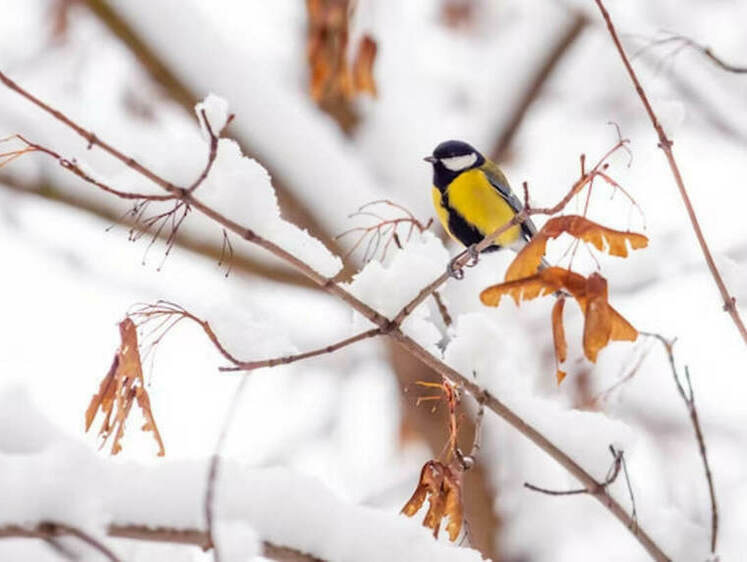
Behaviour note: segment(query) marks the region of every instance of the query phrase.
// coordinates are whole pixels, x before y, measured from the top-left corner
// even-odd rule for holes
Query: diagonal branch
[[[243,239],[265,249],[298,270],[330,294],[340,299],[365,317],[414,357],[474,396],[485,396],[485,406],[529,439],[570,473],[607,509],[630,531],[652,558],[659,561],[670,560],[662,550],[613,497],[600,487],[600,483],[567,454],[497,398],[486,392],[473,382],[443,362],[401,331],[397,320],[406,316],[409,312],[399,313],[393,322],[350,293],[344,287],[320,274],[302,260],[251,230],[226,217],[216,210],[198,200],[190,192],[167,181],[100,139],[26,91],[0,72],[0,81],[72,129],[91,144],[99,147],[121,162],[149,179],[193,208]],[[511,226],[525,220],[531,210],[525,209],[503,227],[490,235],[475,247],[479,251],[488,246],[494,238]],[[593,173],[583,173],[567,197],[567,201],[595,177]],[[445,274],[429,286],[433,286],[423,299],[447,279]],[[463,253],[461,265],[470,259],[469,253]],[[546,212],[542,209],[533,212]],[[558,206],[562,208],[563,200]]]
[[[605,21],[610,34],[616,48],[639,96],[649,118],[658,136],[659,142],[658,146],[664,153],[686,209],[692,226],[700,246],[708,267],[722,297],[724,310],[728,312],[746,345],[747,343],[747,330],[736,306],[736,299],[730,294],[713,258],[705,239],[693,207],[690,200],[678,165],[674,157],[672,146],[673,142],[667,135],[656,114],[627,56],[613,24],[609,14],[601,0],[594,0],[598,7]]]
[[[110,524],[107,531],[108,536],[112,538],[121,538],[184,545],[193,545],[208,551],[212,546],[209,535],[206,531],[194,529],[180,529],[165,527],[153,527],[146,525],[130,525]],[[17,525],[7,525],[0,528],[0,538],[33,538],[46,539],[69,535],[79,536],[80,531],[66,525],[57,523],[41,523],[32,527]],[[263,546],[263,554],[269,557],[298,562],[322,562],[320,559],[291,548],[264,541]],[[109,556],[99,548],[98,550],[113,562],[118,562],[118,558]]]
[[[0,527],[0,538],[15,537],[21,537],[40,538],[48,540],[63,536],[71,536],[76,537],[90,546],[111,562],[120,562],[121,559],[114,554],[115,553],[100,541],[78,528],[63,523],[47,521],[48,522],[42,522],[32,528],[13,525]]]
[[[531,81],[514,109],[510,120],[501,132],[490,153],[490,159],[497,162],[503,159],[507,152],[529,109],[541,94],[546,84],[559,64],[582,33],[589,22],[584,13],[578,11],[573,14],[573,20],[566,25],[565,31],[550,49],[546,58],[537,70]]]

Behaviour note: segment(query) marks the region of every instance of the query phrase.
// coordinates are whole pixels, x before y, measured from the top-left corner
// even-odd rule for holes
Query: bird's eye
[[[441,163],[448,169],[455,172],[464,170],[469,168],[477,161],[477,155],[474,153],[464,155],[451,157],[441,159]]]

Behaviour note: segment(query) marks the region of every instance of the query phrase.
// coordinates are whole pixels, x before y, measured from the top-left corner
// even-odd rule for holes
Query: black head
[[[478,167],[485,163],[485,159],[476,149],[466,142],[455,140],[449,140],[441,143],[434,150],[432,155],[424,158],[433,165],[434,173],[434,185],[441,190],[445,189],[452,180],[464,171]]]

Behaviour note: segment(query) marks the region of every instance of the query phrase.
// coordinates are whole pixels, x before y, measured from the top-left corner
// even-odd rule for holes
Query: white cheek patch
[[[474,153],[466,155],[444,158],[439,161],[448,169],[455,172],[470,168],[476,161],[478,156]]]

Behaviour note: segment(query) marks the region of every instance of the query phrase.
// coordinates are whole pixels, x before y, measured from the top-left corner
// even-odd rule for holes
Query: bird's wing
[[[486,159],[485,163],[481,166],[482,171],[484,172],[490,183],[517,214],[523,209],[523,204],[511,188],[505,176],[496,164]],[[527,217],[521,226],[523,236],[527,240],[531,239],[536,233],[537,229],[531,218]]]

